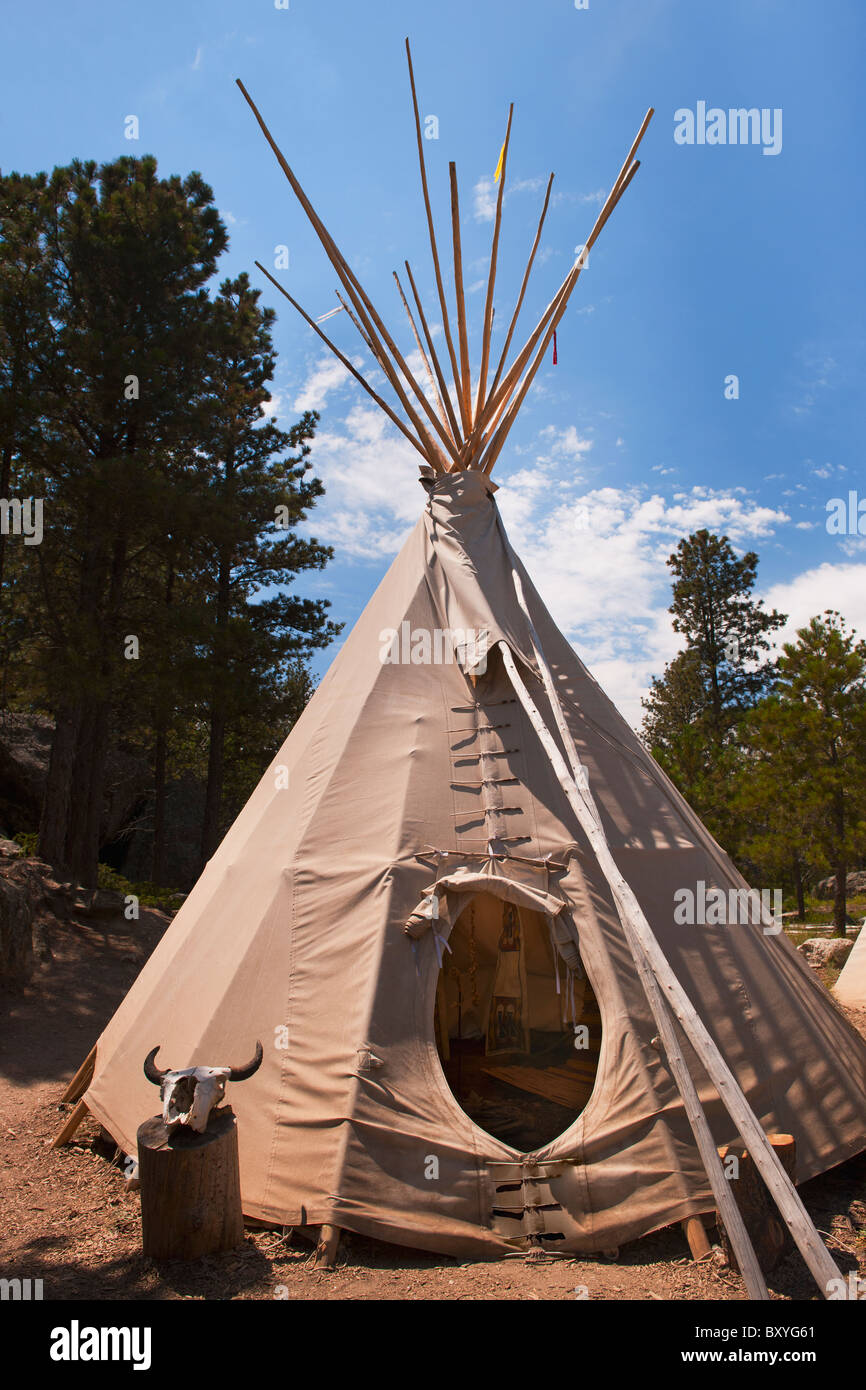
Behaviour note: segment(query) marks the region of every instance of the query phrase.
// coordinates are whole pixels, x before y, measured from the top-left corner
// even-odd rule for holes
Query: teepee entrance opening
[[[464,908],[449,938],[450,952],[445,951],[437,987],[435,1007],[435,1034],[439,1056],[449,1087],[464,1111],[482,1129],[523,1152],[530,1152],[553,1140],[568,1127],[587,1104],[595,1083],[601,1040],[601,1021],[597,1000],[588,979],[569,970],[556,951],[547,919],[540,913],[505,902],[491,894],[481,892]]]

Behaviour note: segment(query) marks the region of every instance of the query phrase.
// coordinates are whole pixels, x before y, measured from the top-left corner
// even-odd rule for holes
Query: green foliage
[[[798,631],[796,643],[785,643],[772,693],[751,713],[743,728],[743,759],[737,794],[737,809],[750,825],[745,851],[763,861],[783,862],[797,855],[808,859],[816,872],[832,871],[841,885],[833,908],[837,932],[845,934],[845,873],[866,851],[866,643],[857,640],[839,613],[829,610]]]
[[[702,531],[681,541],[668,562],[674,575],[672,611],[675,629],[685,637],[685,647],[653,683],[645,704],[644,735],[656,757],[717,838],[738,861],[747,879],[804,890],[824,874],[834,873],[839,887],[834,904],[820,909],[844,933],[846,871],[866,859],[866,645],[847,630],[844,619],[833,610],[811,620],[773,663],[766,660],[772,633],[785,619],[751,597],[758,568],[754,552],[737,559],[727,540]]]
[[[174,913],[180,905],[180,895],[174,894],[158,885],[149,882],[135,883],[129,881],[106,864],[99,863],[97,886],[101,889],[116,893],[125,897],[134,896],[138,899],[140,906],[159,909],[167,913]]]
[[[765,658],[770,649],[769,635],[786,621],[783,615],[767,612],[752,593],[756,581],[758,557],[753,551],[737,558],[728,539],[702,530],[680,541],[667,563],[674,576],[672,605],[673,627],[685,640],[685,647],[667,666],[663,676],[654,679],[644,705],[643,735],[657,760],[716,835],[734,853],[738,838],[738,821],[731,813],[730,785],[738,763],[738,725],[766,689],[773,670]]]

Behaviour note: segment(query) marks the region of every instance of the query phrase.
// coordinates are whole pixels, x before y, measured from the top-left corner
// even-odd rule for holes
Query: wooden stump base
[[[141,1196],[143,1253],[154,1259],[191,1259],[237,1247],[245,1237],[241,1203],[236,1118],[229,1106],[212,1113],[207,1130],[201,1135],[183,1126],[169,1132],[158,1115],[141,1124],[137,1133],[139,1175]]]
[[[766,1274],[774,1268],[784,1256],[797,1248],[750,1155],[741,1140],[718,1149],[724,1165],[731,1156],[738,1160],[739,1177],[730,1179],[730,1187],[739,1208],[762,1271]],[[792,1135],[768,1133],[767,1138],[791,1181],[795,1181],[795,1141]],[[724,1252],[729,1265],[737,1271],[738,1267],[723,1221],[719,1216],[718,1222]]]

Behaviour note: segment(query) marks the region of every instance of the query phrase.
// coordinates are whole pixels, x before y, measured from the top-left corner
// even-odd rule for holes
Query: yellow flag
[[[501,176],[505,152],[505,143],[503,142],[495,172],[494,181],[498,182]]]

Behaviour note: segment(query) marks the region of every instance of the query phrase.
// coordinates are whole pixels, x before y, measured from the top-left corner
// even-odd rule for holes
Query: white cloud
[[[317,508],[311,528],[319,539],[338,548],[341,558],[372,559],[388,558],[397,552],[407,533],[422,511],[423,497],[415,465],[421,457],[396,430],[376,406],[357,405],[337,428],[317,431],[314,446],[314,468],[327,490],[327,505]]]
[[[540,431],[540,437],[549,453],[536,455],[536,459],[539,464],[547,462],[549,458],[569,458],[576,459],[581,457],[592,449],[594,441],[581,438],[574,426],[567,426],[563,430],[550,425]]]
[[[197,48],[194,59],[191,65],[191,69],[195,71],[200,69],[202,65],[203,52],[203,48],[200,44]]]
[[[826,609],[835,609],[841,612],[849,626],[855,628],[859,636],[866,638],[866,563],[839,563],[825,562],[787,581],[782,581],[770,587],[764,594],[766,606],[788,614],[788,622],[775,640],[779,644],[783,641],[795,641],[797,629],[805,626],[812,617],[821,615]]]
[[[329,393],[344,386],[352,381],[351,375],[337,359],[329,355],[317,360],[293,403],[293,408],[298,411],[319,410],[324,406]],[[361,358],[352,359],[354,367],[361,368]]]
[[[551,506],[552,469],[534,467],[511,475],[502,482],[497,498],[509,533],[557,623],[626,718],[637,728],[642,718],[641,696],[679,648],[680,639],[673,631],[667,610],[671,599],[671,576],[665,561],[680,537],[704,526],[728,534],[735,545],[773,534],[776,528],[790,519],[783,511],[757,506],[740,495],[697,487],[670,500],[637,486],[629,488],[600,487]]]
[[[482,176],[476,183],[473,190],[474,202],[474,216],[477,221],[490,221],[494,219],[496,206],[496,190],[492,176]]]
[[[482,175],[473,187],[473,197],[474,201],[473,212],[476,221],[492,221],[495,216],[498,193],[498,186],[491,175]],[[534,177],[506,183],[503,198],[503,205],[515,194],[538,191],[545,186],[545,180],[540,177]]]

